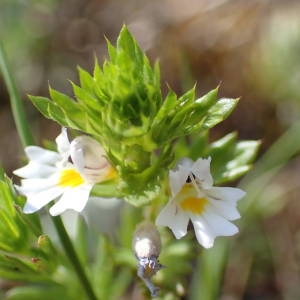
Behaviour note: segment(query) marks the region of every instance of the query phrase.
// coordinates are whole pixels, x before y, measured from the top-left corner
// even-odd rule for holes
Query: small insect
[[[132,245],[133,250],[138,260],[138,268],[137,275],[142,279],[149,290],[153,298],[158,295],[159,288],[152,283],[151,278],[164,266],[159,263],[158,259],[161,249],[161,241],[159,233],[156,228],[152,223],[148,221],[144,221],[138,225],[134,234]]]

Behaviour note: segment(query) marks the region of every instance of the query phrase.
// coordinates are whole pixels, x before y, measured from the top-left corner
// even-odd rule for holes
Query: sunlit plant
[[[230,222],[240,217],[236,204],[246,194],[241,189],[215,186],[237,179],[248,171],[255,156],[259,143],[255,141],[237,141],[237,133],[231,133],[220,139],[211,143],[209,139],[210,129],[228,117],[238,103],[238,99],[218,98],[218,87],[197,98],[195,86],[179,97],[170,87],[166,95],[161,92],[160,75],[158,62],[153,67],[125,25],[119,35],[116,46],[107,41],[108,57],[101,67],[96,59],[92,75],[79,67],[79,84],[72,83],[74,95],[69,97],[50,87],[50,97],[30,96],[31,101],[45,117],[53,120],[62,126],[62,133],[56,138],[57,152],[32,145],[25,148],[28,164],[13,172],[23,179],[16,185],[12,202],[16,204],[7,210],[8,218],[13,218],[17,211],[20,219],[38,218],[36,212],[51,203],[49,210],[69,261],[65,261],[61,253],[54,258],[46,252],[37,251],[46,269],[51,265],[51,271],[45,279],[45,288],[28,286],[12,290],[11,293],[24,293],[24,289],[42,297],[48,289],[57,297],[80,297],[92,299],[116,299],[128,289],[136,267],[133,252],[138,260],[138,274],[143,280],[153,296],[163,297],[169,295],[174,298],[187,293],[183,287],[180,292],[173,287],[184,284],[185,279],[191,271],[187,262],[193,259],[200,250],[195,239],[190,236],[179,241],[173,239],[168,229],[160,227],[161,239],[154,223],[169,227],[178,239],[187,234],[189,219],[193,224],[197,241],[206,248],[212,247],[217,236],[229,236],[238,232],[237,226]],[[88,258],[89,249],[84,249],[86,227],[82,223],[73,245],[59,216],[68,210],[83,212],[91,195],[100,203],[105,198],[118,198],[126,203],[121,217],[117,243],[100,235],[92,239],[99,241],[99,249],[93,258]],[[84,289],[75,288],[70,292],[62,287],[74,285],[75,273]],[[18,226],[25,227],[33,222],[29,219]],[[25,249],[29,242],[25,238],[20,241]],[[39,240],[43,235],[43,229],[39,224]],[[26,197],[22,203],[16,191]],[[7,201],[7,195],[3,193],[1,203]],[[164,260],[161,265],[158,260],[160,253]],[[9,248],[8,251],[14,253],[17,248]],[[114,288],[106,292],[108,284]],[[191,143],[187,143],[186,137],[190,137]],[[67,132],[74,138],[69,140]],[[0,245],[7,243],[2,239]]]

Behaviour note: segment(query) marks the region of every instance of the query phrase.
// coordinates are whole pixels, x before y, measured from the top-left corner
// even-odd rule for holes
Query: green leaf
[[[153,190],[147,190],[142,193],[135,193],[137,194],[132,193],[125,196],[124,195],[124,200],[133,205],[134,206],[139,207],[148,204],[152,201],[157,197],[158,197],[159,193],[158,186],[157,189]]]
[[[179,137],[190,134],[200,129],[203,124],[204,118],[210,108],[215,104],[217,97],[218,87],[200,98],[195,100],[195,89],[194,87],[178,99],[175,93],[170,90],[165,100],[153,122],[152,129],[154,140],[158,143],[167,143]]]
[[[35,106],[46,118],[51,119],[57,122],[62,126],[68,126],[69,124],[62,109],[60,108],[56,105],[49,99],[44,97],[36,96],[29,96],[29,97],[31,101]]]
[[[211,249],[202,251],[199,256],[196,262],[194,276],[191,287],[191,300],[213,300],[219,298],[220,289],[223,277],[223,273],[224,267],[227,261],[228,251],[228,240],[223,240],[217,241],[215,246]]]
[[[93,93],[94,83],[94,79],[88,72],[83,69],[79,67],[78,67],[80,83],[81,88],[91,93]]]
[[[94,264],[93,275],[93,281],[96,293],[100,299],[110,299],[110,289],[106,288],[113,284],[112,282],[115,275],[114,270],[114,263],[113,258],[111,254],[112,252],[112,248],[109,243],[108,240],[103,237],[99,237],[98,247],[96,253],[96,260]]]
[[[24,251],[24,249],[28,248],[28,244],[27,244],[30,233],[30,231],[23,222],[23,221],[19,216],[16,211],[15,205],[19,203],[19,200],[15,194],[13,188],[11,181],[4,175],[3,170],[1,170],[0,191],[0,250],[9,251],[14,251],[17,253]]]
[[[89,261],[89,239],[88,241],[90,235],[89,234],[88,228],[86,223],[80,214],[77,218],[76,225],[76,236],[74,240],[74,244],[77,253],[82,265],[88,265]]]
[[[113,180],[105,182],[101,183],[99,183],[94,185],[92,190],[91,195],[98,197],[110,198],[115,197],[119,198],[123,196],[122,192],[116,189],[118,182],[119,181]]]
[[[81,103],[81,105],[86,107],[89,111],[91,113],[95,115],[96,118],[97,116],[96,112],[101,112],[102,110],[102,105],[100,101],[98,100],[97,100],[96,96],[90,93],[90,91],[88,91],[78,86],[72,82],[71,82],[73,89],[74,94],[79,103]]]
[[[132,271],[127,268],[122,267],[119,272],[117,272],[115,277],[114,278],[113,284],[111,284],[109,299],[113,300],[114,299],[121,299],[124,294],[130,285],[132,281]]]
[[[200,157],[204,157],[206,154],[208,146],[208,131],[202,131],[198,134],[195,133],[193,137],[192,135],[192,140],[191,145],[185,145],[188,151],[188,154],[185,156],[189,157],[195,161],[196,160]]]
[[[231,113],[237,104],[239,99],[227,99],[224,98],[219,100],[216,104],[209,109],[208,114],[202,126],[205,129],[214,127],[214,126],[227,118]]]
[[[175,93],[171,90],[170,89],[163,103],[155,117],[153,121],[153,127],[158,123],[160,122],[170,114],[173,108],[174,109],[176,107],[177,101],[177,97]]]
[[[117,53],[116,49],[113,46],[108,39],[106,39],[107,47],[110,59],[113,63],[116,63]],[[97,66],[98,63],[96,62],[95,66]]]
[[[107,154],[109,160],[118,171],[120,179],[118,182],[101,184],[94,186],[93,194],[104,197],[120,197],[137,206],[146,204],[156,198],[161,184],[160,179],[165,177],[168,172],[168,168],[174,164],[174,159],[180,152],[173,149],[179,139],[182,153],[189,153],[194,157],[196,152],[202,155],[209,154],[208,148],[208,141],[198,139],[198,145],[194,144],[192,153],[184,144],[183,138],[196,133],[202,137],[207,134],[208,130],[226,118],[232,112],[238,101],[237,99],[221,99],[217,101],[218,87],[197,99],[195,86],[179,97],[170,89],[164,101],[161,93],[159,64],[151,65],[147,57],[127,28],[123,26],[118,37],[115,47],[107,40],[108,58],[101,67],[96,58],[94,69],[92,74],[78,67],[79,77],[79,85],[72,83],[75,99],[50,88],[50,96],[52,100],[41,97],[31,97],[32,102],[46,117],[54,120],[63,126],[70,127],[92,136],[101,143]],[[235,169],[228,167],[222,169],[217,163],[216,167],[218,180],[222,181],[226,178],[236,178],[249,169],[248,164],[239,163],[233,164]],[[229,156],[228,161],[234,160]]]
[[[55,90],[50,88],[50,95],[52,99],[57,105],[64,113],[65,118],[70,125],[74,128],[86,131],[88,131],[87,128],[87,114],[79,104],[69,97]],[[52,112],[50,116],[55,117],[56,113],[57,112]]]
[[[42,284],[44,285],[26,286],[21,286],[15,287],[9,290],[6,294],[6,300],[42,300],[40,299],[46,300],[61,299],[70,300],[67,293],[66,288],[60,285],[53,285],[55,284],[50,285]]]
[[[219,87],[217,87],[206,94],[200,98],[195,101],[198,107],[199,104],[204,110],[204,108],[207,109],[211,107],[215,103],[217,99],[217,95],[218,93]]]
[[[238,178],[244,174],[251,168],[251,164],[256,156],[260,143],[259,141],[243,141],[237,142],[237,133],[230,133],[216,142],[212,143],[206,153],[207,156],[211,156],[212,158],[211,168],[215,183],[216,184],[224,183],[230,181],[234,180]]]
[[[31,257],[18,257],[15,255],[13,256],[8,254],[4,255],[0,254],[0,277],[3,278],[13,280],[20,280],[30,282],[45,282],[49,281],[49,274],[42,274],[39,269],[39,264],[36,264],[31,261]]]

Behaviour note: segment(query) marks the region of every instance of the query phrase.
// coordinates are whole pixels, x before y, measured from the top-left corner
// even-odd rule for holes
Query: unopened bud
[[[151,222],[145,221],[139,224],[134,234],[132,246],[133,246],[133,250],[138,260],[138,270],[137,275],[143,280],[150,291],[152,297],[157,296],[159,289],[152,283],[151,279],[163,266],[159,263],[158,259],[161,249],[161,241],[159,233],[154,225]]]
[[[138,225],[138,226],[134,234],[133,243],[133,249],[138,259],[143,258],[158,257],[160,253],[161,249],[161,241],[159,233],[156,228],[151,222],[145,221]]]
[[[86,180],[91,183],[96,183],[108,180],[116,177],[116,171],[112,167],[105,156],[106,154],[103,148],[97,141],[92,138],[88,136],[79,136],[72,141],[70,145],[70,154],[72,161],[77,169]]]

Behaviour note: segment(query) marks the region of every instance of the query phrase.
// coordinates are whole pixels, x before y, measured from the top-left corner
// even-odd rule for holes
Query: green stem
[[[61,216],[55,216],[57,217],[52,217],[52,219],[60,239],[66,253],[72,264],[83,287],[89,299],[93,300],[97,300],[97,298],[82,266],[76,253],[72,243],[68,234],[60,217]]]
[[[2,74],[9,93],[11,106],[13,115],[19,136],[21,140],[22,145],[25,149],[26,146],[34,144],[32,135],[28,125],[24,111],[23,102],[22,102],[9,68],[5,52],[0,41],[0,70]]]

